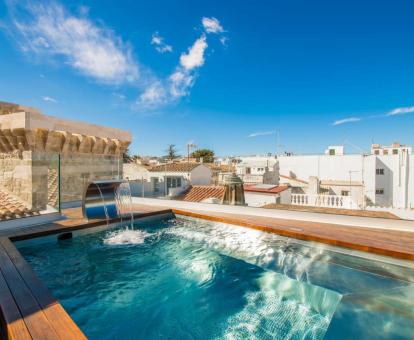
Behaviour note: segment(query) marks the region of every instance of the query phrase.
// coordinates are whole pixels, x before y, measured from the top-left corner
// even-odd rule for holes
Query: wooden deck
[[[86,339],[82,332],[66,312],[60,304],[50,293],[46,287],[36,276],[31,268],[21,256],[9,239],[4,237],[0,239],[0,267],[1,271],[0,276],[0,300],[3,328],[5,338],[16,339]]]
[[[102,220],[86,223],[81,214],[81,210],[77,208],[63,211],[69,219],[45,225],[29,227],[12,231],[4,231],[0,233],[0,297],[1,337],[12,339],[85,339],[85,336],[60,304],[51,294],[46,287],[39,279],[12,243],[14,241],[98,226],[108,222]],[[139,217],[147,217],[172,213],[243,226],[308,241],[314,241],[377,254],[390,256],[402,259],[414,260],[414,232],[410,232],[362,227],[346,226],[334,224],[299,221],[247,215],[240,215],[225,213],[182,210],[151,206],[135,205],[135,209],[140,212]],[[110,223],[117,222],[121,219],[112,219]]]
[[[359,210],[348,209],[332,208],[320,207],[304,206],[288,204],[276,204],[268,204],[262,207],[268,209],[282,209],[294,211],[312,212],[328,214],[353,216],[364,217],[382,218],[393,219],[397,220],[401,218],[389,212],[381,211]]]

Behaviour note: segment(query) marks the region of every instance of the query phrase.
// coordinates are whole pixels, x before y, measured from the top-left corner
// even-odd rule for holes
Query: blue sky
[[[279,131],[281,149],[298,153],[320,153],[329,145],[348,142],[368,150],[371,142],[388,144],[395,140],[414,145],[412,129],[414,122],[414,36],[414,1],[359,1],[355,0],[339,1],[302,0],[280,1],[121,1],[98,0],[52,2],[46,1],[7,0],[0,3],[0,99],[41,108],[43,113],[131,130],[134,136],[131,152],[141,154],[162,154],[168,144],[176,144],[181,153],[185,154],[185,144],[190,140],[200,147],[212,148],[219,155],[246,154],[274,152],[276,143],[275,131]],[[349,153],[358,151],[348,146]]]

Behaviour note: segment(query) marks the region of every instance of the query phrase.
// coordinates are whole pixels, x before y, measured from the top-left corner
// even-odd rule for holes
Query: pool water
[[[135,224],[133,228],[120,225],[112,228],[97,228],[75,233],[72,239],[59,241],[53,236],[15,243],[18,249],[87,336],[92,339],[321,339],[408,339],[414,336],[414,270],[399,261],[386,261],[382,258],[353,252],[345,254],[341,249],[291,239],[246,228],[190,218],[176,218]]]

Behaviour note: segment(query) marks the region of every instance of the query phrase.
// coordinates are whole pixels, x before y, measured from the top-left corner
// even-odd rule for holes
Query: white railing
[[[319,207],[342,208],[343,209],[357,209],[358,207],[353,202],[349,196],[331,195],[319,195],[297,194],[291,194],[291,204],[294,205],[312,206]]]
[[[253,174],[238,174],[238,176],[242,179],[244,183],[249,184],[263,183],[263,175]]]

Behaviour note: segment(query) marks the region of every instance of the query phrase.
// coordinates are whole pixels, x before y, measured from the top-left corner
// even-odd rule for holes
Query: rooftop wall
[[[58,156],[61,155],[60,172],[61,194],[62,202],[78,200],[82,198],[85,187],[89,181],[116,178],[122,177],[122,157],[132,138],[129,132],[118,129],[48,116],[42,114],[35,109],[27,108],[14,104],[0,103],[0,188],[22,199],[28,207],[39,210],[44,210],[48,206],[55,206],[58,196]]]

